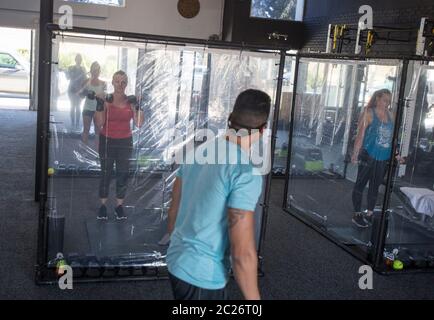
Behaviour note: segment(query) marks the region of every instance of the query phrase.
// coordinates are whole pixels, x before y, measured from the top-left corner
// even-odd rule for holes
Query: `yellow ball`
[[[49,176],[54,175],[54,171],[55,172],[53,168],[49,168],[48,170],[48,174]]]
[[[404,267],[403,262],[399,260],[395,260],[393,264],[393,269],[396,270],[402,270]]]

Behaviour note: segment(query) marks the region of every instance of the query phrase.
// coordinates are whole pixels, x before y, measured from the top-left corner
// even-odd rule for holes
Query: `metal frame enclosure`
[[[387,60],[398,60],[402,62],[401,79],[399,86],[395,124],[392,143],[391,158],[395,155],[398,148],[400,133],[403,122],[403,113],[409,102],[406,97],[406,87],[408,79],[408,67],[410,62],[428,63],[434,60],[433,58],[409,55],[353,55],[341,54],[319,53],[298,53],[296,59],[295,77],[293,89],[294,94],[292,104],[288,149],[287,164],[288,168],[291,162],[292,142],[294,127],[295,107],[297,92],[298,74],[300,59],[305,58],[347,61],[366,61],[378,59]],[[397,168],[393,166],[387,172],[387,179],[379,229],[376,232],[373,253],[366,259],[366,253],[362,253],[360,249],[351,247],[342,243],[337,239],[304,217],[303,212],[295,208],[288,208],[288,196],[290,175],[289,170],[286,171],[283,206],[283,210],[317,232],[325,238],[329,240],[345,251],[364,263],[371,266],[376,272],[384,274],[398,274],[416,272],[421,272],[421,270],[397,271],[391,272],[384,268],[384,264],[382,264],[383,252],[386,244],[387,228],[387,216],[389,213],[389,206],[392,189],[393,181]],[[430,269],[425,272],[432,272]]]
[[[50,51],[50,56],[39,66],[51,70],[51,40],[53,36],[65,33],[72,34],[87,34],[97,36],[111,37],[111,41],[122,41],[146,43],[157,43],[170,46],[197,45],[210,48],[227,49],[256,52],[272,52],[280,56],[273,119],[269,119],[273,125],[271,141],[271,163],[273,163],[274,155],[275,140],[277,129],[276,125],[279,118],[282,85],[284,73],[284,66],[286,54],[286,49],[282,47],[265,48],[261,46],[251,46],[242,44],[203,40],[150,35],[85,28],[75,28],[64,31],[57,25],[51,24],[48,20],[41,24],[42,33],[49,42],[45,48]],[[40,105],[45,106],[38,109],[38,131],[44,132],[43,139],[43,145],[38,145],[36,155],[38,163],[37,172],[36,191],[40,202],[38,240],[38,253],[36,269],[36,284],[50,284],[57,283],[58,279],[54,275],[54,271],[46,266],[48,246],[47,212],[46,206],[47,202],[48,174],[49,130],[50,106],[50,78],[40,78]],[[106,277],[102,276],[105,267],[99,266],[95,272],[96,276],[79,278],[74,281],[79,282],[94,282],[117,281],[145,280],[166,279],[167,275],[166,267],[143,267],[140,275]],[[263,277],[261,252],[262,253],[269,207],[270,190],[272,175],[272,169],[265,179],[264,201],[260,204],[262,208],[262,222],[258,245],[259,273]],[[42,124],[43,128],[39,129]]]

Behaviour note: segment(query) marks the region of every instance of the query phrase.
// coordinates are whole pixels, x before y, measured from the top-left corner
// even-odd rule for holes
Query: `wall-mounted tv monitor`
[[[304,5],[304,0],[251,0],[251,6],[250,17],[254,18],[269,19],[275,20],[298,21],[303,21]]]
[[[80,3],[87,4],[105,5],[112,6],[121,7],[125,7],[125,0],[65,0],[63,1],[70,2]]]

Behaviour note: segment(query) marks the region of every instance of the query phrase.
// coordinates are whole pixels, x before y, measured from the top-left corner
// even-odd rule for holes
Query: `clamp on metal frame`
[[[283,38],[285,42],[286,41],[288,40],[288,35],[286,34],[280,34],[276,32],[275,32],[268,34],[268,39],[271,40],[281,40],[279,39]]]

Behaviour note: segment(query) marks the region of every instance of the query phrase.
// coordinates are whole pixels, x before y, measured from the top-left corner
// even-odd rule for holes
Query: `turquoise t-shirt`
[[[182,189],[180,205],[172,238],[167,254],[167,263],[169,272],[178,278],[197,287],[212,290],[223,289],[226,285],[228,280],[230,265],[229,239],[227,217],[227,208],[231,208],[249,211],[254,211],[262,191],[263,179],[249,161],[249,156],[237,145],[222,138],[218,138],[202,145],[203,155],[208,155],[207,146],[214,145],[209,150],[216,150],[216,155],[212,155],[218,164],[198,164],[196,159],[193,164],[182,165],[176,175],[182,179]],[[215,143],[218,139],[221,143]]]
[[[391,154],[394,125],[390,115],[388,113],[388,122],[384,123],[379,119],[374,110],[372,110],[373,120],[366,130],[363,143],[363,147],[368,153],[371,157],[378,161],[384,161],[389,159]]]

